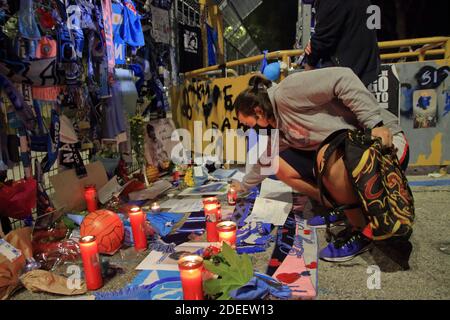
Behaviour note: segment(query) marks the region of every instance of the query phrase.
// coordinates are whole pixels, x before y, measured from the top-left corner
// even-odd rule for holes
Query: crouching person
[[[351,230],[338,237],[320,252],[320,259],[337,262],[346,261],[368,250],[373,240],[383,240],[393,237],[409,238],[413,216],[413,199],[403,172],[407,167],[409,155],[408,143],[396,116],[379,107],[376,100],[359,79],[350,69],[337,67],[292,74],[278,84],[274,84],[257,75],[251,79],[249,88],[242,92],[235,100],[235,108],[239,121],[248,127],[271,128],[278,129],[279,137],[278,171],[276,176],[294,189],[325,205],[329,209],[326,214],[312,218],[308,222],[312,227],[328,226],[347,218]],[[261,172],[261,165],[254,164],[241,183],[234,186],[239,189],[247,189],[260,183],[265,177]]]

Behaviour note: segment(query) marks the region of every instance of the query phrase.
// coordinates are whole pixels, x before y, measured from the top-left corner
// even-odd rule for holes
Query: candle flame
[[[86,244],[94,242],[96,239],[96,237],[94,236],[85,236],[80,239],[80,243],[82,243]]]

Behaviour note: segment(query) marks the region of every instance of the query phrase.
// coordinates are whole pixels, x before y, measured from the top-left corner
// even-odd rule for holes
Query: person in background
[[[315,32],[312,36],[309,43],[305,49],[306,57],[305,70],[311,70],[319,66],[324,67],[336,66],[341,67],[349,67],[359,77],[366,87],[371,83],[376,80],[380,70],[380,62],[376,31],[369,29],[367,22],[370,16],[366,11],[371,4],[370,0],[315,0],[316,19]]]

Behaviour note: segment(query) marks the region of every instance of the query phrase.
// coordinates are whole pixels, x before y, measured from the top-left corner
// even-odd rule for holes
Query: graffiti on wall
[[[172,106],[175,106],[173,113],[173,118],[177,127],[186,129],[191,132],[191,136],[195,138],[194,125],[194,121],[202,121],[203,133],[208,129],[215,129],[220,130],[223,134],[228,129],[247,129],[243,124],[238,121],[234,108],[234,101],[241,91],[247,88],[252,74],[243,76],[230,78],[223,78],[205,81],[186,81],[183,86],[172,89],[177,91],[172,93]],[[242,155],[235,155],[238,157],[228,160],[243,161]],[[207,141],[203,141],[203,147],[210,143]],[[226,141],[222,142],[225,146]]]

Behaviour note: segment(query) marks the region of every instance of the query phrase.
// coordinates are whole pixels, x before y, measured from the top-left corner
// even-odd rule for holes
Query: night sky
[[[378,41],[436,36],[450,36],[450,31],[449,12],[450,6],[448,0],[372,0],[372,3],[380,6],[382,15],[382,28],[378,33]],[[268,49],[266,50],[273,51],[293,48],[295,40],[298,5],[298,0],[263,0],[263,2],[245,21],[246,26],[251,33],[254,40],[261,50]]]

